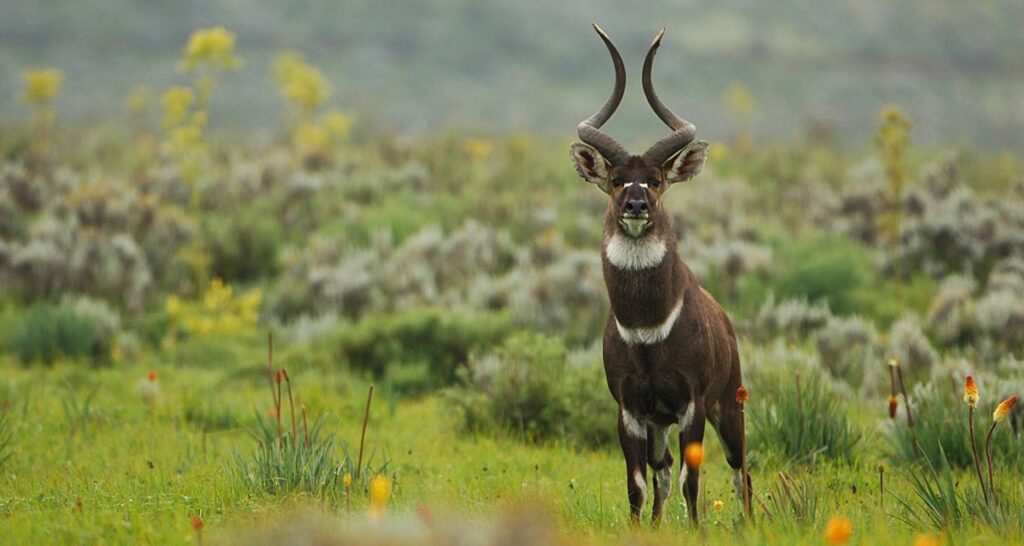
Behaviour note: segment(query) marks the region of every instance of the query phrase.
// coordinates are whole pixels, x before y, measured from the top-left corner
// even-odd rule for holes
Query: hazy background
[[[260,129],[280,122],[282,104],[267,74],[271,58],[286,47],[300,50],[323,69],[335,87],[334,103],[358,114],[360,127],[423,133],[449,128],[490,133],[522,130],[565,136],[605,98],[613,76],[607,54],[588,23],[601,22],[623,52],[631,78],[625,102],[610,129],[627,141],[648,141],[664,131],[643,102],[638,80],[643,55],[655,32],[663,25],[669,29],[656,69],[656,81],[667,102],[711,138],[726,138],[732,125],[722,97],[733,81],[747,85],[761,106],[751,123],[760,138],[786,139],[803,133],[811,123],[831,127],[843,142],[862,144],[877,122],[877,112],[886,103],[898,103],[915,122],[914,139],[920,143],[945,144],[970,143],[1012,149],[1024,143],[1024,1],[1000,0],[968,4],[952,0],[821,0],[813,2],[736,0],[708,2],[653,0],[641,2],[593,1],[442,0],[425,2],[386,0],[0,0],[0,119],[17,122],[27,115],[16,99],[22,69],[39,65],[60,67],[68,76],[57,104],[60,121],[105,121],[121,114],[123,98],[132,86],[143,82],[159,89],[182,79],[175,67],[182,46],[193,29],[221,24],[235,32],[244,70],[225,76],[214,105],[214,127]]]

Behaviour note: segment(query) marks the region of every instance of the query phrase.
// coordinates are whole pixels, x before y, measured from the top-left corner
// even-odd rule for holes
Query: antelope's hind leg
[[[646,470],[647,462],[647,428],[643,425],[629,412],[625,408],[621,408],[619,414],[618,430],[620,442],[625,460],[627,477],[627,491],[630,508],[631,521],[635,524],[639,523],[640,514],[646,498],[647,492]]]
[[[681,456],[680,487],[685,498],[690,520],[693,525],[699,525],[697,502],[699,490],[699,480],[700,470],[699,466],[691,467],[687,464],[685,454],[686,446],[692,443],[703,444],[703,440],[705,428],[705,409],[703,400],[696,400],[689,404],[680,419],[679,443]]]
[[[648,449],[647,455],[648,463],[653,473],[653,481],[654,493],[652,513],[652,523],[658,526],[662,517],[665,502],[670,495],[672,487],[672,472],[673,458],[669,446],[670,426],[660,427],[649,426],[647,429],[648,439],[647,445]]]
[[[743,481],[743,461],[745,454],[745,441],[744,420],[738,404],[732,399],[720,401],[718,413],[709,417],[719,436],[733,475],[733,482],[737,497],[749,515],[750,507],[744,498]],[[749,498],[753,499],[752,483],[748,472],[746,479],[746,485]]]

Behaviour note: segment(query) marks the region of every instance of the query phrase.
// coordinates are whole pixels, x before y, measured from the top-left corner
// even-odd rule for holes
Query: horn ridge
[[[614,44],[602,28],[594,22],[593,27],[606,46],[612,59],[615,75],[615,82],[611,94],[604,104],[591,116],[578,125],[578,134],[581,140],[597,149],[607,161],[613,164],[621,164],[627,162],[631,155],[617,141],[600,129],[617,109],[624,95],[626,80],[625,67],[621,56]]]

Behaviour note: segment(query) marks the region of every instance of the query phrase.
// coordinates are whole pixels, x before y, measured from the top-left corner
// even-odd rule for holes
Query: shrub
[[[456,379],[458,369],[466,364],[472,351],[489,347],[502,339],[507,328],[507,320],[503,315],[455,313],[435,308],[420,308],[389,315],[372,315],[358,322],[354,327],[342,329],[336,342],[341,357],[350,367],[371,372],[377,378],[387,379],[392,388],[400,392],[416,392],[453,383]]]
[[[590,446],[610,444],[616,437],[615,419],[616,413],[615,402],[607,391],[603,371],[595,350],[569,354],[560,339],[535,333],[521,333],[511,337],[495,352],[473,357],[463,387],[450,391],[449,396],[462,411],[464,428],[471,431],[484,432],[499,430],[510,432],[529,441],[561,440],[571,444]]]
[[[278,268],[278,256],[281,245],[281,235],[277,220],[271,215],[258,210],[248,210],[244,214],[216,216],[209,222],[206,232],[206,245],[210,253],[212,275],[228,281],[250,281],[274,274]]]
[[[862,441],[863,433],[850,422],[846,410],[821,372],[815,369],[803,373],[795,372],[790,376],[779,374],[764,383],[755,386],[758,393],[747,412],[748,419],[752,429],[750,433],[752,448],[765,455],[777,454],[793,462],[812,462],[818,457],[850,461],[854,459],[854,450]]]
[[[77,314],[70,307],[47,304],[37,304],[27,310],[15,321],[7,343],[11,350],[15,352],[22,363],[27,364],[38,362],[49,364],[60,358],[99,358],[102,344],[93,325],[87,317]]]
[[[776,296],[782,299],[793,299],[804,298],[812,302],[826,302],[832,311],[839,314],[849,314],[857,311],[857,293],[871,277],[871,266],[870,257],[864,247],[845,237],[829,236],[818,236],[804,239],[783,246],[779,251],[778,268],[773,276],[776,280]]]
[[[825,327],[819,330],[816,337],[816,344],[821,357],[822,365],[836,378],[843,380],[855,388],[867,385],[873,387],[878,386],[877,376],[879,359],[877,353],[878,335],[871,323],[857,316],[850,317],[830,317]]]

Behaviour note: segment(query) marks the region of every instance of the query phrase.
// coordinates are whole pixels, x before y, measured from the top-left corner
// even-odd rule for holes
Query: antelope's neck
[[[639,338],[664,338],[674,322],[673,317],[678,317],[684,303],[683,296],[689,276],[688,271],[678,255],[678,244],[671,229],[653,229],[642,237],[631,238],[613,226],[605,231],[602,253],[604,275],[612,312],[620,330],[636,332]]]

